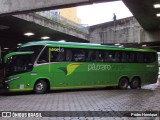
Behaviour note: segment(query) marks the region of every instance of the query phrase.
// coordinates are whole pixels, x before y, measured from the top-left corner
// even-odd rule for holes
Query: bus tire
[[[34,88],[34,93],[39,94],[43,94],[47,92],[47,84],[44,80],[40,80],[36,82]]]
[[[136,88],[140,87],[140,79],[138,77],[134,77],[131,81],[130,86],[130,88],[134,89],[138,89]]]
[[[129,85],[129,81],[128,78],[124,77],[120,79],[119,82],[118,87],[123,90],[126,89],[127,89],[128,85]]]

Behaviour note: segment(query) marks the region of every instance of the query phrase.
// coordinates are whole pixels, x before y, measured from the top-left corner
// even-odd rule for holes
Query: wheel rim
[[[42,83],[39,83],[36,85],[36,89],[39,91],[43,90],[44,87]]]
[[[122,79],[120,82],[119,87],[122,89],[126,89],[128,86],[128,80],[126,79]]]
[[[121,84],[121,86],[126,87],[127,86],[127,82],[126,81],[122,81]]]
[[[133,84],[133,86],[137,87],[139,84],[140,83],[136,80],[134,80],[132,84]]]

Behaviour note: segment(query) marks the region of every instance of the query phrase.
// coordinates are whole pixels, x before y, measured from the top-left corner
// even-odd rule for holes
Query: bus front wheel
[[[127,88],[129,84],[129,80],[128,79],[124,77],[125,78],[121,78],[119,81],[118,87],[121,89],[127,89]]]
[[[43,94],[47,92],[47,83],[45,81],[41,80],[40,80],[36,82],[34,88],[34,93],[39,94]]]
[[[139,78],[135,77],[136,78],[133,78],[130,84],[130,87],[133,89],[138,89],[136,88],[140,87],[140,82]]]

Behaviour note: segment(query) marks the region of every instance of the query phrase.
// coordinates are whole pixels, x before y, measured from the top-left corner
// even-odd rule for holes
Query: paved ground
[[[151,85],[143,86],[142,89],[132,90],[133,89],[123,90],[119,90],[114,88],[100,89],[81,90],[53,91],[47,94],[40,95],[36,95],[31,93],[19,93],[7,95],[1,95],[0,98],[0,111],[99,111],[99,112],[104,111],[160,111],[160,88],[158,87],[154,84]],[[150,117],[116,117],[119,113],[115,112],[111,113],[114,117],[95,116],[94,115],[89,117],[87,116],[87,112],[86,113],[84,112],[82,116],[76,117],[60,117],[30,118],[24,118],[28,120],[33,119],[39,120],[42,119],[47,119],[51,120],[55,119],[60,120],[126,120],[130,119],[131,120],[138,120],[136,119],[145,120],[159,120],[159,118],[158,117],[154,118]],[[7,120],[10,118],[0,118],[0,119],[4,119]],[[16,119],[23,119],[21,118],[13,118]]]

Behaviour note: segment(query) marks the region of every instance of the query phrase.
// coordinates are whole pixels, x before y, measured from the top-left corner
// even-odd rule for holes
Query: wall
[[[128,17],[130,18],[126,18],[118,20],[105,23],[99,24],[98,25],[90,26],[89,33],[90,31],[90,42],[93,43],[103,43],[101,44],[110,43],[139,43],[143,41],[144,41],[144,32],[143,30],[137,21],[134,17]]]

